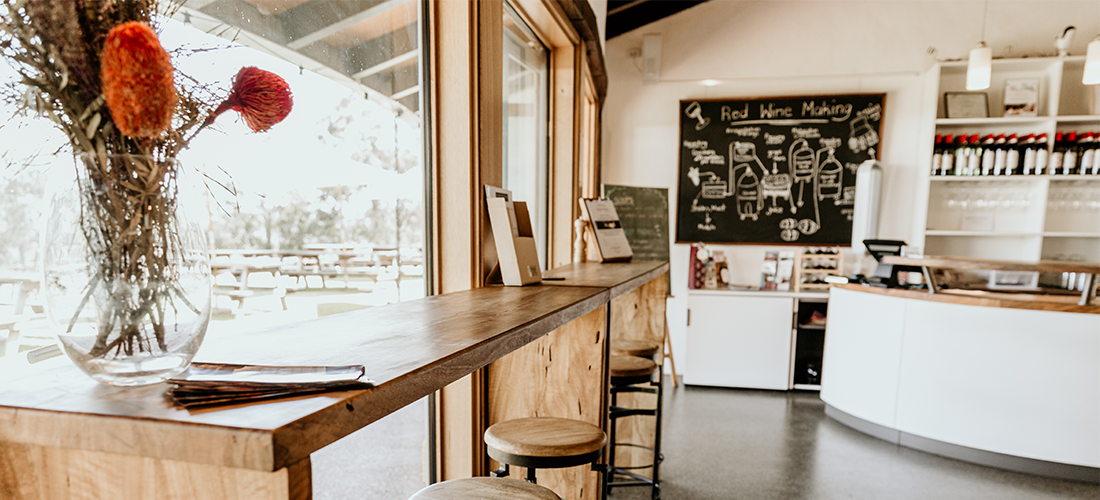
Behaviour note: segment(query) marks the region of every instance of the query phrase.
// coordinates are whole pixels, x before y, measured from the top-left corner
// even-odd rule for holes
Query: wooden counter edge
[[[415,368],[372,389],[330,393],[302,398],[327,397],[336,399],[322,409],[281,427],[268,430],[142,417],[128,417],[0,406],[0,448],[6,442],[28,445],[111,453],[265,471],[275,471],[309,458],[311,453],[467,375],[557,329],[607,304],[610,300],[609,290],[594,288],[592,294],[543,316],[534,318],[517,328],[504,332],[452,354],[437,362]]]
[[[833,286],[842,289],[884,295],[962,305],[1035,310],[1057,312],[1065,312],[1091,314],[1100,314],[1100,306],[1094,305],[1081,306],[1074,303],[1066,303],[1034,300],[1012,299],[1001,297],[982,297],[965,295],[944,291],[934,294],[930,294],[925,291],[921,291],[873,287],[850,283]]]
[[[610,300],[608,290],[603,290],[551,314],[535,319],[516,329],[496,336],[475,346],[454,354],[441,363],[426,367],[417,373],[410,372],[372,389],[350,392],[347,398],[292,424],[274,431],[275,469],[288,466],[308,457],[313,452],[368,425],[421,398],[485,366],[555,330],[607,304]]]
[[[610,296],[609,300],[620,296],[640,287],[656,278],[662,274],[669,272],[670,266],[668,262],[662,262],[660,265],[642,274],[610,288]]]

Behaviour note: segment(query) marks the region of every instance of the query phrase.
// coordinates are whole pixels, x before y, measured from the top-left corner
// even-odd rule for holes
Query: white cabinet
[[[1081,84],[1084,57],[1063,58],[1002,59],[993,61],[992,83],[987,92],[990,118],[945,118],[944,93],[965,91],[966,61],[942,63],[933,67],[928,76],[931,92],[924,112],[933,118],[923,140],[928,147],[922,149],[923,174],[929,178],[928,195],[923,245],[925,254],[1030,261],[1041,259],[1100,261],[1100,175],[932,176],[931,171],[933,135],[1016,134],[1021,140],[1029,134],[1048,134],[1048,147],[1052,148],[1056,132],[1100,131],[1100,118],[1092,104],[1094,87]],[[1004,116],[1003,89],[1009,79],[1030,79],[1039,81],[1038,117]]]
[[[687,370],[684,375],[685,384],[730,387],[784,390],[789,388],[790,376],[792,325],[795,298],[793,294],[777,296],[744,295],[718,291],[711,292],[692,290],[688,298],[689,322],[687,330]]]

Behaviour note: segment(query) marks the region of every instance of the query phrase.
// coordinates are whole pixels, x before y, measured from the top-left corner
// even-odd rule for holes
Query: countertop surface
[[[1036,310],[1044,311],[1100,314],[1100,305],[1078,305],[1079,296],[1061,295],[1040,295],[1020,293],[1002,293],[979,291],[946,289],[933,294],[918,290],[892,289],[850,283],[836,286],[843,289],[875,294],[963,305]]]
[[[91,450],[271,471],[299,462],[314,451],[433,392],[609,302],[613,293],[625,293],[666,272],[668,263],[572,264],[548,274],[561,273],[574,286],[486,287],[341,314],[252,333],[207,338],[194,361],[274,365],[365,365],[367,377],[377,384],[373,388],[191,412],[174,407],[166,398],[167,384],[121,389],[96,383],[62,357],[0,378],[0,441]]]

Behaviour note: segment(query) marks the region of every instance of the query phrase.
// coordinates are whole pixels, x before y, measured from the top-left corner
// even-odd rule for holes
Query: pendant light
[[[970,51],[967,71],[966,88],[968,91],[983,90],[990,87],[991,73],[992,50],[986,44],[984,40],[986,19],[988,8],[988,0],[986,0],[983,9],[983,15],[981,39],[977,46]]]
[[[1082,82],[1087,85],[1093,85],[1100,84],[1100,34],[1095,39],[1088,44],[1087,49],[1087,53]]]

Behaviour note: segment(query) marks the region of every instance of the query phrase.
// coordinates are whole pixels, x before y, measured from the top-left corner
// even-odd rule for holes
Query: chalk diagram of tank
[[[785,160],[788,164],[785,173],[780,165],[783,160],[773,161],[770,169],[765,168],[758,155],[755,142],[730,142],[728,170],[725,176],[711,171],[702,171],[697,167],[690,167],[687,175],[694,185],[701,188],[694,201],[734,199],[739,220],[759,221],[762,215],[783,214],[784,208],[789,207],[792,216],[779,220],[780,238],[787,242],[795,242],[803,235],[813,235],[821,229],[820,203],[831,200],[834,205],[851,205],[854,197],[854,187],[844,187],[845,169],[836,156],[837,150],[843,143],[841,138],[823,138],[816,151],[805,138],[798,138],[790,146]],[[868,149],[877,144],[877,133]],[[792,217],[801,212],[806,214],[802,218]],[[711,226],[710,213],[705,224]],[[764,210],[768,198],[771,206]],[[787,200],[781,206],[779,199]],[[871,137],[864,136],[864,140],[869,141]]]

